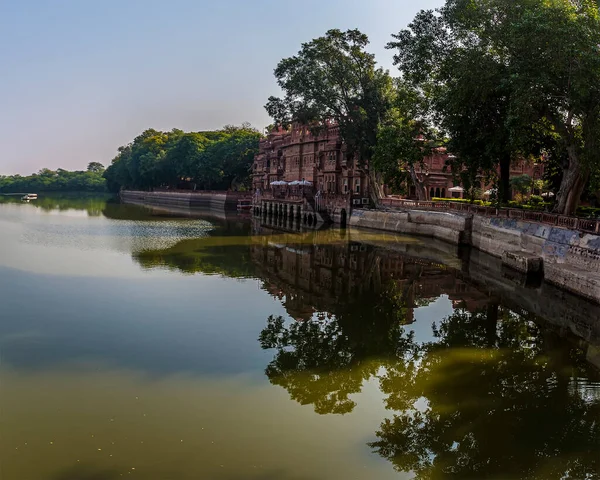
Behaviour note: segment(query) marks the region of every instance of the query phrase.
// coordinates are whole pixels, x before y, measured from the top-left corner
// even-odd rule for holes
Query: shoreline
[[[348,218],[348,227],[359,228],[434,238],[453,245],[465,245],[499,259],[502,266],[531,278],[541,278],[548,283],[600,305],[600,236],[563,227],[544,224],[522,219],[491,217],[468,212],[450,212],[406,209],[390,211],[353,209]],[[187,193],[183,192],[147,192],[123,191],[120,196],[125,203],[140,203],[162,207],[206,208],[221,211],[236,211],[238,198],[248,197],[249,193],[227,192]]]

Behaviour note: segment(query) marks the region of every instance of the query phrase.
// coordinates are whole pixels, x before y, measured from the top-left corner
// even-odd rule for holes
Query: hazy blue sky
[[[382,65],[392,70],[391,53],[383,48],[391,34],[406,26],[419,9],[440,6],[443,0],[313,0],[276,2],[272,0],[101,0],[0,0],[0,174],[30,173],[42,167],[83,168],[90,160],[109,164],[119,146],[125,144],[145,128],[200,130],[248,121],[260,129],[270,122],[263,108],[268,96],[278,92],[272,73],[278,61],[297,52],[301,43],[323,34],[329,28],[359,28],[370,36],[372,50]]]

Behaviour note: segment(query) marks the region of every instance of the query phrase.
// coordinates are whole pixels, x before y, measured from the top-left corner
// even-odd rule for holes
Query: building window
[[[360,179],[356,179],[355,182],[355,193],[358,194],[360,193]]]
[[[346,177],[344,180],[344,188],[343,192],[346,193],[348,193],[348,180]]]

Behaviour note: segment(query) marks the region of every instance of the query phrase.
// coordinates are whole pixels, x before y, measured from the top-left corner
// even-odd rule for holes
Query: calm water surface
[[[274,227],[236,217],[227,219],[191,211],[167,212],[92,198],[43,198],[27,204],[0,198],[0,479],[5,480],[219,479],[294,480],[345,479],[600,479],[600,323],[599,308],[543,285],[524,288],[522,280],[502,271],[495,260],[477,253],[461,252],[441,242],[358,231],[302,233],[286,222]]]

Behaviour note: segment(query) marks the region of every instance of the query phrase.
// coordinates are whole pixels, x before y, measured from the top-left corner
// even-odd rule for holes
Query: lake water
[[[426,239],[394,236],[365,231],[297,232],[297,225],[190,211],[171,212],[115,203],[101,198],[40,198],[39,202],[23,203],[0,198],[0,479],[5,480],[221,479],[280,480],[361,479],[600,479],[600,308],[546,286],[526,285],[521,278],[502,270],[495,259]]]

